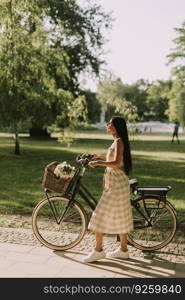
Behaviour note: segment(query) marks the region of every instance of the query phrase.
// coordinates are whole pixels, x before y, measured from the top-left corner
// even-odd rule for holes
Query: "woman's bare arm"
[[[108,161],[98,160],[92,162],[92,165],[90,161],[89,165],[92,167],[99,166],[101,166],[115,168],[119,167],[120,165],[123,154],[123,144],[120,138],[118,139],[116,139],[115,144],[115,150],[114,159],[112,161]]]
[[[93,159],[95,159],[106,160],[106,156],[101,155],[93,154]]]

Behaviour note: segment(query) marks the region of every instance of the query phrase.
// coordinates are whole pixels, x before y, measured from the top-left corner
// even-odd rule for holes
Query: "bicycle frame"
[[[88,205],[92,210],[94,210],[97,204],[97,200],[90,192],[87,187],[83,184],[82,183],[82,178],[86,170],[86,167],[82,167],[78,169],[77,170],[72,181],[67,190],[65,194],[65,196],[71,200],[71,199],[75,199],[75,198],[77,194],[81,196],[82,198]]]
[[[145,203],[145,199],[148,199],[148,195],[144,196],[141,196],[135,199],[131,199],[131,203],[132,207],[134,207],[140,215],[144,218],[147,223],[146,225],[135,226],[135,229],[139,229],[143,228],[152,227],[152,225],[151,221],[154,216],[154,215],[149,214],[147,210],[146,204]],[[139,208],[137,204],[137,203],[139,200],[143,200],[144,208],[147,215],[147,216],[144,214],[143,213]],[[154,198],[159,200],[158,207],[155,208],[155,207],[152,209],[156,211],[163,208],[164,206],[163,207],[159,207],[160,203],[160,199],[161,200],[159,196],[158,195],[154,195],[152,196],[156,197]],[[164,202],[163,203],[164,205]]]
[[[90,192],[86,186],[82,183],[82,179],[87,167],[82,166],[76,170],[76,172],[64,196],[70,200],[61,216],[60,215],[58,219],[57,217],[57,212],[56,208],[53,203],[52,205],[50,199],[46,191],[46,195],[50,206],[54,216],[57,223],[58,225],[62,221],[66,213],[73,203],[76,197],[76,195],[79,195],[93,212],[98,202],[95,198]],[[138,197],[134,198],[134,191],[132,191],[131,202],[131,204],[144,219],[146,221],[146,225],[135,226],[135,229],[139,229],[143,228],[152,227],[152,225],[151,221],[153,216],[149,215],[149,214],[145,205],[145,198],[151,197],[151,193],[150,195],[146,194],[142,194]],[[152,209],[158,210],[157,209],[162,209],[162,207],[160,208],[159,205],[161,201],[165,206],[166,196],[166,194],[153,194],[152,197],[154,197],[159,200],[159,202],[158,207]],[[141,211],[137,205],[137,200],[143,200],[145,210],[146,214],[145,214]]]
[[[137,202],[138,200],[142,200],[143,198],[141,197],[139,197],[135,199],[131,199],[131,203],[132,207],[134,207],[141,216],[147,221],[147,225],[145,226],[137,226],[139,227],[135,226],[134,228],[136,229],[139,228],[143,228],[152,226],[151,222],[150,221],[142,212],[139,208],[138,209]],[[145,210],[147,213],[148,214],[147,210],[145,208]],[[144,205],[145,207],[145,204]],[[148,216],[149,218],[149,215]]]

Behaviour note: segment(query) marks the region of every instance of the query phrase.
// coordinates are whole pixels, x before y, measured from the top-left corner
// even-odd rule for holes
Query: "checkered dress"
[[[119,168],[113,168],[107,167],[105,171],[104,178],[104,186],[102,195],[90,220],[88,228],[96,232],[103,233],[112,234],[129,233],[133,228],[133,221],[131,205],[130,200],[130,188],[128,178],[125,174],[123,170],[123,161]],[[109,149],[107,153],[106,160],[109,161],[114,158],[114,142]]]

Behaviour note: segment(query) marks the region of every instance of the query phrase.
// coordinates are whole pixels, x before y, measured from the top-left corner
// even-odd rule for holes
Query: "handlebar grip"
[[[76,162],[79,162],[80,158],[80,155],[77,155],[76,160]]]
[[[85,167],[88,165],[89,161],[87,158],[84,160],[83,166],[84,164],[84,168]]]
[[[77,154],[76,161],[77,163],[81,163],[84,167],[87,167],[88,164],[91,159],[92,159],[93,155],[89,154],[79,154],[78,156]]]

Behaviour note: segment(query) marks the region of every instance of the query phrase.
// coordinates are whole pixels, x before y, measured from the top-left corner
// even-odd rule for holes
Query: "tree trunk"
[[[30,137],[37,138],[39,137],[44,138],[50,138],[50,133],[47,132],[47,129],[40,128],[36,127],[32,127],[29,131]]]
[[[15,153],[16,155],[20,155],[20,146],[18,133],[16,130],[15,135]]]

